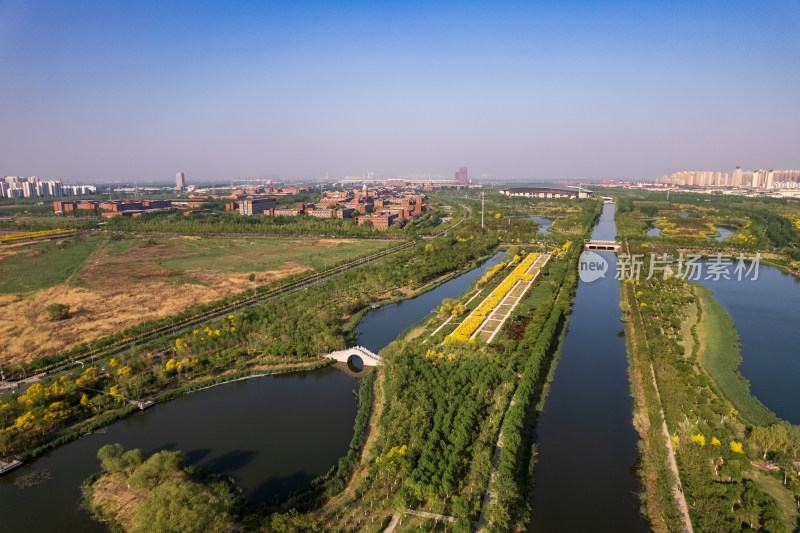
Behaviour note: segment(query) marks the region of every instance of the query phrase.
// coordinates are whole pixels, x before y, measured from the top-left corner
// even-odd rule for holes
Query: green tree
[[[741,501],[743,509],[747,515],[750,527],[752,530],[756,518],[760,516],[761,508],[761,503],[765,495],[760,487],[752,481],[748,480],[745,486],[745,490],[742,495]]]
[[[797,458],[798,451],[800,451],[800,426],[796,425],[787,424],[786,428],[788,440],[787,445],[788,449],[792,452],[793,457]]]
[[[151,498],[140,504],[135,514],[135,531],[142,533],[200,533],[226,531],[232,526],[230,511],[221,497],[201,485],[181,479],[169,479],[156,487]],[[173,454],[178,452],[159,452]]]
[[[50,316],[51,320],[56,321],[66,319],[69,315],[70,305],[66,304],[57,303],[53,303],[48,305],[45,309]]]
[[[100,448],[97,454],[97,457],[101,464],[101,466],[107,473],[115,473],[121,471],[124,467],[122,459],[124,450],[121,444],[117,443],[113,444],[107,444]]]
[[[161,451],[153,455],[138,467],[129,478],[129,482],[130,486],[138,488],[154,489],[170,476],[182,470],[184,459],[184,455],[180,452]]]
[[[750,436],[751,441],[763,452],[763,459],[766,459],[768,452],[785,449],[788,443],[788,437],[786,428],[782,425],[776,424],[764,427],[760,426],[754,427]]]

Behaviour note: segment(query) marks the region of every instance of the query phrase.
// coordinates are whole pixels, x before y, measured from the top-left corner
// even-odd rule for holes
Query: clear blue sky
[[[433,173],[451,175],[459,165],[500,178],[649,178],[683,169],[800,168],[800,3],[795,1],[575,2],[233,2],[0,0],[0,174],[89,179],[169,180],[181,169],[188,181],[274,174],[303,178],[360,174],[369,170],[381,176]]]

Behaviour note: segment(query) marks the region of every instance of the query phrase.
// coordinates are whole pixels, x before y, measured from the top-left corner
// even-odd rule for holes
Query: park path
[[[522,299],[539,275],[542,269],[550,259],[550,254],[545,253],[538,256],[525,273],[525,274],[533,277],[528,280],[522,279],[518,281],[486,318],[471,337],[473,339],[479,337],[486,340],[487,344],[491,343],[495,336],[502,328],[505,322]]]
[[[662,433],[666,441],[669,459],[669,467],[675,481],[672,487],[673,498],[679,509],[684,526],[684,533],[694,533],[679,473],[675,456],[675,452],[666,422],[659,390],[651,358],[649,364],[652,382],[655,390],[662,426]],[[643,319],[639,310],[638,299],[635,293],[633,297],[636,304],[630,307],[636,309],[639,314],[639,319],[643,324]],[[647,354],[651,353],[647,336],[643,336],[647,350]],[[627,241],[625,241],[626,250],[630,257],[630,252]],[[635,350],[636,343],[633,334],[631,340]],[[631,322],[631,329],[633,326],[633,322]]]
[[[396,514],[394,514],[389,524],[385,530],[384,529],[384,533],[393,533],[394,529],[395,529],[399,522],[399,516]]]
[[[498,475],[500,455],[502,448],[503,431],[505,426],[505,414],[499,432],[493,455],[493,468],[487,488],[487,492],[484,497],[482,504],[480,513],[476,528],[476,533],[482,533],[487,524],[486,519],[486,511],[489,505],[497,500],[497,493],[491,489]],[[506,413],[514,404],[513,398],[509,403]]]

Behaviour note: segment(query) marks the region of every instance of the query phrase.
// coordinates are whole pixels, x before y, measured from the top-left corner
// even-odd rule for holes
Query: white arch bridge
[[[358,356],[362,361],[365,366],[377,366],[380,361],[379,356],[366,348],[358,346],[357,346],[343,350],[336,351],[322,355],[322,357],[331,358],[341,362],[348,363],[353,356]]]

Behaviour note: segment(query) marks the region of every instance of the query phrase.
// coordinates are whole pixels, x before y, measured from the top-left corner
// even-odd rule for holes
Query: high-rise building
[[[180,172],[176,173],[176,189],[180,191],[184,191],[186,188],[185,180],[183,172]]]
[[[736,187],[740,187],[742,184],[743,176],[743,172],[741,168],[737,166],[734,171],[732,177],[731,182],[731,186]]]
[[[32,182],[24,182],[22,185],[22,191],[25,198],[37,197],[38,195],[36,189],[36,183]]]
[[[458,171],[455,174],[454,178],[456,183],[460,185],[468,185],[467,167],[460,167]]]
[[[764,184],[764,188],[767,189],[772,189],[774,185],[774,170],[769,170],[766,174],[766,180]]]

